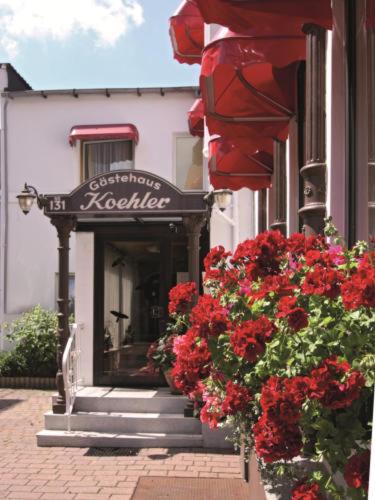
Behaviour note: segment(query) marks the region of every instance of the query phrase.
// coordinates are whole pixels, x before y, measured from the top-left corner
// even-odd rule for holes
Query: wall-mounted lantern
[[[228,189],[220,189],[211,191],[205,196],[205,200],[211,210],[215,203],[216,205],[222,213],[230,206],[232,200],[233,192]]]
[[[39,208],[44,208],[46,200],[43,196],[39,195],[38,191],[34,187],[29,185],[25,182],[24,188],[20,194],[17,197],[19,205],[23,213],[26,215],[29,213],[33,205],[35,198]]]

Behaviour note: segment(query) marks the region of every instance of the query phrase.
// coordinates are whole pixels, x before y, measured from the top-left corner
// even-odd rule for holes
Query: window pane
[[[115,170],[133,168],[133,145],[132,141],[115,141],[111,142],[84,143],[85,173],[85,179],[90,178],[96,175]]]
[[[203,189],[203,155],[202,151],[203,147],[203,142],[201,138],[187,137],[176,137],[176,186],[183,190],[194,190]]]

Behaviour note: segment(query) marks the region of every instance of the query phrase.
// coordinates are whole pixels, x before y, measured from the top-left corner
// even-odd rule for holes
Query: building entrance
[[[168,319],[168,291],[178,283],[189,280],[188,243],[183,223],[166,223],[161,224],[131,223],[127,225],[121,224],[121,229],[111,234],[97,234],[95,249],[95,357],[95,383],[99,385],[138,386],[159,386],[165,384],[164,376],[152,373],[147,366],[147,351],[150,345],[164,333]]]

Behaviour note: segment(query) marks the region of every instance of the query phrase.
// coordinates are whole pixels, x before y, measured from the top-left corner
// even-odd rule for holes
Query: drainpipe
[[[0,99],[1,106],[0,144],[0,325],[5,320],[6,306],[6,264],[7,248],[8,226],[8,194],[7,189],[8,185],[7,162],[7,109],[9,101],[7,97],[4,97]],[[0,340],[0,350],[4,350],[4,339],[1,333]]]

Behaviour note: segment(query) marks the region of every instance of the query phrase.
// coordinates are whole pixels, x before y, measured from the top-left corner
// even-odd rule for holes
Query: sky
[[[10,62],[35,90],[83,88],[136,87],[186,85],[198,85],[199,65],[180,64],[174,60],[168,32],[168,20],[180,4],[182,0],[0,0],[0,62]]]

